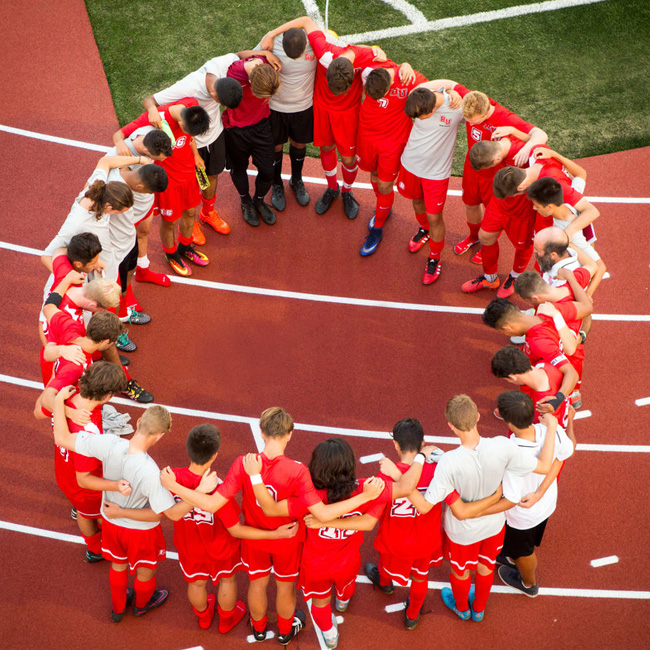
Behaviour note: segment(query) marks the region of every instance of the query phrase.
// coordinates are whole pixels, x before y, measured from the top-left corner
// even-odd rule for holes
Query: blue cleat
[[[465,621],[469,620],[471,615],[471,609],[462,612],[458,610],[456,606],[454,597],[451,588],[446,587],[441,590],[441,596],[444,604],[462,620]]]
[[[364,243],[360,250],[360,255],[365,256],[369,256],[375,252],[383,236],[383,230],[379,228],[372,227]]]

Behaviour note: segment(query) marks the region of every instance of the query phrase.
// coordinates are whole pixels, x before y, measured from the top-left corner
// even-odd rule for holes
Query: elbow
[[[548,134],[544,131],[543,130],[536,127],[534,130],[535,140],[540,144],[544,144],[547,142],[548,138]]]

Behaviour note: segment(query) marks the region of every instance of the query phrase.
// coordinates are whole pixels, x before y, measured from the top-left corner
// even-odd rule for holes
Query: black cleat
[[[294,614],[294,618],[292,628],[290,632],[285,635],[278,634],[277,638],[279,643],[284,646],[288,645],[295,636],[304,628],[306,619],[304,612],[300,610],[296,610]]]
[[[283,211],[286,207],[286,202],[284,190],[284,186],[281,184],[274,184],[272,188],[272,194],[271,203],[274,209],[278,211]]]
[[[343,205],[344,207],[344,212],[348,219],[354,219],[357,217],[359,210],[359,204],[353,195],[352,191],[344,191],[342,194]]]
[[[322,196],[321,196],[316,203],[315,208],[316,213],[320,215],[324,214],[330,207],[335,198],[340,194],[340,189],[332,190],[331,188],[327,188]]]
[[[378,587],[381,591],[387,595],[390,595],[394,593],[394,586],[391,581],[391,584],[386,586],[381,585],[380,579],[380,575],[376,563],[369,562],[365,564],[364,570],[366,575],[376,587]]]
[[[126,611],[126,609],[131,602],[134,596],[134,592],[132,588],[127,588],[127,594],[126,605],[124,611],[120,613],[116,613],[111,610],[111,620],[115,623],[119,623],[122,619]]]
[[[140,403],[150,403],[154,401],[154,396],[150,393],[142,388],[134,379],[130,379],[127,384],[127,388],[123,393],[126,397]]]
[[[264,222],[268,225],[274,225],[276,222],[276,215],[270,208],[267,204],[262,201],[254,201],[253,205],[255,209]]]
[[[256,227],[260,225],[258,214],[253,205],[251,201],[246,201],[241,203],[241,207],[243,215],[245,222],[254,227]]]
[[[160,606],[165,602],[168,597],[169,593],[167,589],[158,589],[153,594],[148,603],[142,608],[138,608],[134,601],[133,606],[133,614],[136,616],[142,616],[147,613],[147,612]]]
[[[294,191],[297,203],[301,206],[307,206],[310,200],[310,195],[306,190],[302,178],[294,182],[291,178],[289,184],[290,188]]]

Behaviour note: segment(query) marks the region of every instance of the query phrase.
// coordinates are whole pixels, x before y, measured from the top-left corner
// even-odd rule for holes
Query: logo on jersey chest
[[[186,143],[187,139],[188,138],[184,135],[176,139],[176,144],[175,142],[174,148],[182,148]]]
[[[392,90],[391,88],[389,95],[395,97],[397,97],[403,99],[407,97],[408,95],[408,89],[404,88],[393,88]]]
[[[380,107],[384,109],[388,107],[389,101],[387,98],[382,98],[376,101],[378,103]]]
[[[305,54],[305,60],[310,61],[312,61],[316,59],[315,55],[311,54]]]
[[[440,122],[442,126],[450,126],[452,122],[451,118],[443,117],[445,116],[440,116]]]

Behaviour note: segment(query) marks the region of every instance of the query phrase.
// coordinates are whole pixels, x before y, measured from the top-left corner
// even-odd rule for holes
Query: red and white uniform
[[[308,529],[300,566],[299,586],[303,589],[305,598],[326,598],[330,593],[333,584],[336,588],[339,596],[355,581],[360,569],[360,547],[363,541],[363,532],[324,527],[319,529]],[[345,514],[345,518],[367,514],[378,520],[391,500],[391,485],[387,484],[378,498],[363,505],[351,512]],[[290,511],[298,516],[306,515],[306,510],[302,504],[293,504],[291,499],[289,503]],[[360,479],[351,497],[361,494],[365,479]],[[318,490],[317,493],[323,502],[327,502],[327,490]]]
[[[394,69],[394,79],[387,94],[377,101],[367,95],[363,101],[360,113],[357,146],[358,162],[360,167],[366,171],[376,171],[380,181],[393,182],[397,177],[400,167],[400,158],[408,140],[413,121],[406,114],[404,108],[410,91],[428,80],[417,71],[414,82],[405,85],[399,79],[399,67],[392,62],[386,62],[383,67]],[[361,75],[364,80],[373,68],[366,68]]]
[[[164,168],[168,177],[168,187],[164,192],[155,194],[154,213],[159,213],[165,221],[176,221],[184,210],[193,208],[200,203],[201,197],[195,170],[195,160],[191,145],[192,137],[183,132],[179,125],[169,112],[170,107],[177,105],[182,105],[186,107],[197,106],[199,102],[194,98],[187,97],[171,103],[157,107],[161,117],[167,121],[176,141],[173,148],[172,156],[154,163]],[[144,113],[135,120],[121,129],[124,136],[129,136],[137,129],[149,125],[148,113]]]
[[[298,576],[301,552],[304,539],[304,525],[300,519],[300,530],[293,538],[268,540],[243,540],[241,545],[242,561],[248,572],[250,579],[254,580],[270,574],[272,567],[277,580],[293,582]],[[283,455],[270,460],[262,453],[260,457],[262,461],[262,469],[261,474],[264,484],[277,502],[293,497],[307,509],[320,501],[306,466]],[[242,506],[245,524],[266,530],[274,530],[283,525],[295,521],[298,517],[267,517],[258,504],[249,477],[243,469],[243,457],[238,457],[231,467],[224,481],[218,488],[218,492],[227,499],[232,499],[241,490],[243,495]]]
[[[195,507],[181,520],[174,522],[174,544],[178,551],[180,563],[186,582],[211,579],[215,584],[222,578],[230,577],[243,568],[240,552],[240,541],[228,532],[229,528],[239,523],[239,508],[235,501],[230,501],[214,514]],[[179,484],[190,489],[198,487],[202,477],[193,473],[187,468],[177,468],[172,470]]]
[[[545,397],[554,397],[559,390],[563,380],[563,375],[557,368],[546,362],[541,361],[533,367],[542,369],[548,378],[549,386],[549,390],[539,391],[535,390],[525,385],[521,386],[521,391],[530,396],[535,405]],[[568,410],[569,398],[567,397],[553,413],[562,427],[566,428],[568,421]],[[538,423],[540,414],[539,412],[535,411],[534,423]]]

